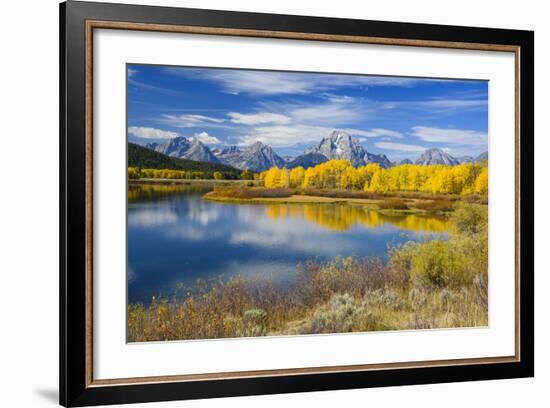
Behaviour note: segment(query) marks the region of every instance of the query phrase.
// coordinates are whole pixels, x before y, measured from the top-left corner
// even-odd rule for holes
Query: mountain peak
[[[195,138],[191,141],[183,136],[179,136],[168,140],[164,144],[148,145],[147,147],[160,153],[173,157],[197,161],[213,163],[219,163],[219,161],[210,150],[209,148],[202,143],[199,139]]]
[[[190,147],[185,153],[183,157],[190,160],[206,162],[215,163],[219,163],[218,158],[211,152],[209,148],[202,143],[199,139],[195,138],[192,142]]]
[[[358,140],[353,138],[348,132],[341,130],[333,130],[328,137],[322,139],[317,148],[308,150],[305,154],[315,153],[323,155],[329,160],[336,159],[342,159],[347,160],[355,167],[364,165],[368,163],[378,163],[382,167],[386,168],[391,166],[391,162],[383,155],[378,155],[367,152]]]
[[[444,151],[440,149],[435,148],[431,148],[424,151],[420,157],[416,160],[416,164],[427,165],[434,165],[438,164],[443,165],[455,165],[459,164],[459,160]]]
[[[275,166],[280,167],[284,167],[285,161],[275,153],[271,147],[259,141],[257,141],[245,148],[241,149],[235,146],[224,148],[217,156],[222,162],[243,170],[247,169],[259,172],[263,171]]]
[[[260,141],[257,141],[252,144],[248,146],[248,150],[260,150],[266,148],[271,149],[271,147],[267,145]]]
[[[157,144],[154,148],[155,151],[162,153],[166,155],[179,158],[183,156],[188,149],[190,148],[191,144],[188,139],[182,136],[177,136],[179,137],[172,138],[161,144]]]
[[[348,132],[340,130],[333,130],[330,135],[329,138],[330,140],[336,142],[334,143],[339,143],[343,140],[347,140],[351,141],[352,139],[351,135]]]
[[[333,130],[329,136],[322,139],[317,148],[313,152],[322,154],[329,159],[342,159],[350,161],[355,166],[361,165],[365,163],[364,158],[366,154],[365,150],[357,140],[353,139],[349,133],[339,130]]]

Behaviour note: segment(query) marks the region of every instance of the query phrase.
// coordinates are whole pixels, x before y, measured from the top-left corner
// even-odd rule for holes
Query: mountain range
[[[230,166],[218,163],[212,163],[172,157],[134,143],[128,143],[127,160],[128,167],[136,167],[148,169],[164,169],[177,170],[194,171],[207,173],[220,172],[228,179],[235,179],[240,177],[241,171]]]
[[[191,141],[184,137],[177,137],[172,139],[168,139],[164,144],[153,143],[146,145],[147,148],[166,155],[172,157],[203,162],[216,163],[221,163],[206,145],[205,145],[197,139]]]
[[[163,143],[147,143],[146,148],[170,157],[217,164],[224,164],[242,170],[248,169],[257,172],[264,171],[274,166],[292,169],[300,166],[308,168],[333,159],[344,159],[350,161],[354,167],[375,163],[386,169],[398,163],[393,163],[383,154],[375,154],[367,151],[357,139],[352,138],[350,134],[344,131],[334,130],[328,137],[324,137],[318,145],[293,158],[289,157],[282,158],[269,146],[259,141],[245,147],[232,146],[221,149],[217,148],[210,148],[197,139],[190,140],[182,136],[170,139]],[[455,165],[465,162],[476,162],[487,160],[488,156],[487,151],[475,158],[468,156],[457,158],[442,150],[432,148],[425,151],[414,163],[425,165],[441,164],[450,165]],[[397,164],[412,164],[413,160],[405,159]]]

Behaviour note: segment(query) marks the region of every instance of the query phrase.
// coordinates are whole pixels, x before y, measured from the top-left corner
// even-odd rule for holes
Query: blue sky
[[[345,130],[360,141],[369,152],[386,154],[392,161],[418,157],[423,150],[432,147],[440,148],[457,157],[468,155],[474,156],[487,150],[488,114],[488,81],[447,80],[357,75],[343,75],[293,72],[196,68],[143,65],[128,65],[128,140],[142,144],[180,136],[197,138],[212,148],[233,145],[245,146],[258,140],[271,146],[281,155],[295,156],[314,145],[335,129]]]

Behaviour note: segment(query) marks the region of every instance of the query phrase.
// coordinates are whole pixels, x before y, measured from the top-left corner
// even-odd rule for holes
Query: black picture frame
[[[68,1],[60,5],[60,227],[60,405],[78,406],[285,393],[435,383],[528,377],[534,375],[534,32],[530,31],[374,21],[160,7]],[[240,378],[131,384],[106,384],[99,386],[90,385],[87,379],[87,334],[87,310],[90,302],[85,269],[87,260],[87,217],[86,163],[88,152],[86,142],[86,23],[90,20],[251,30],[345,36],[364,36],[376,38],[497,45],[518,47],[520,68],[519,75],[518,129],[523,143],[517,148],[516,165],[520,167],[519,190],[517,194],[521,200],[518,223],[520,254],[517,263],[519,270],[518,284],[519,292],[519,361],[472,364],[425,366],[376,370],[317,373],[278,376],[274,375]]]

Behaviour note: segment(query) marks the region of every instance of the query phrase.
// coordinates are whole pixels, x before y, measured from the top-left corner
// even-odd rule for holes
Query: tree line
[[[464,163],[456,166],[438,165],[422,165],[406,164],[385,169],[374,163],[354,168],[348,160],[331,160],[307,169],[300,167],[292,169],[273,167],[261,173],[259,177],[267,188],[302,188],[358,190],[383,193],[395,191],[406,191],[429,192],[439,194],[470,194],[474,193],[485,194],[488,190],[488,169],[487,162],[481,163]]]
[[[167,169],[142,169],[138,167],[128,167],[128,178],[131,179],[152,178],[159,179],[182,179],[191,180],[202,179],[229,180],[233,179],[250,180],[254,180],[257,175],[249,170],[243,170],[240,174],[232,172],[210,171],[179,170]]]

